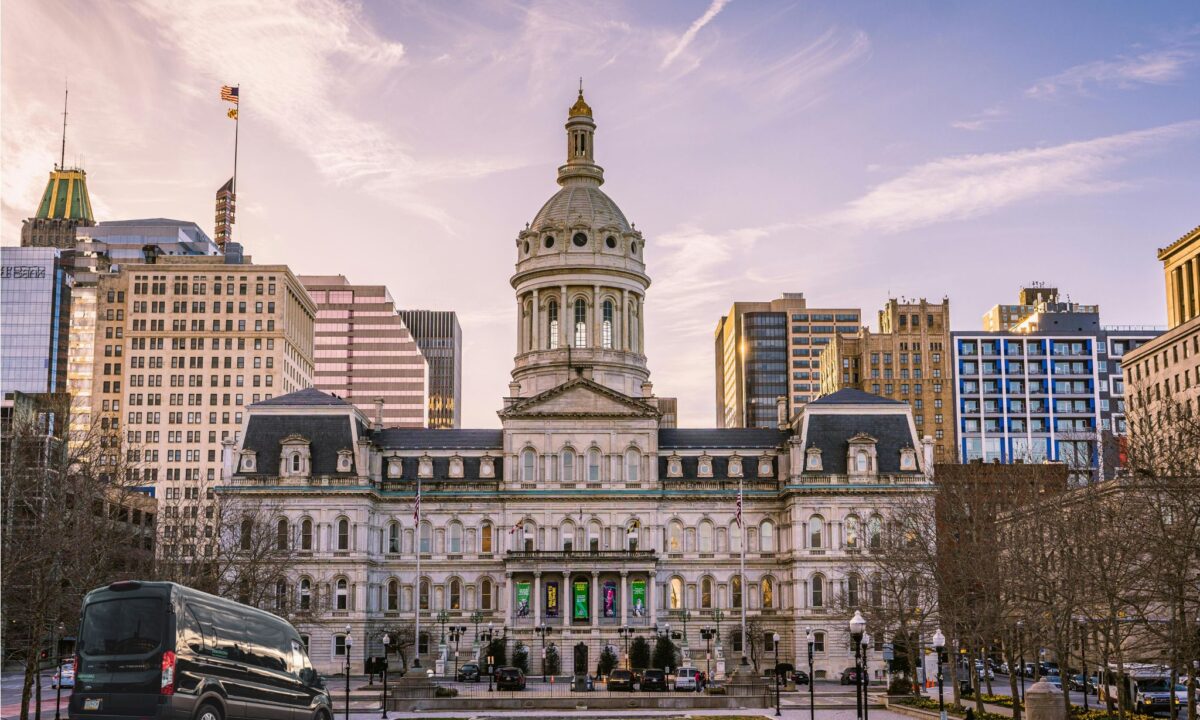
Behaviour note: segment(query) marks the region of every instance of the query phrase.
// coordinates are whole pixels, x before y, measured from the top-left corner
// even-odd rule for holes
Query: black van
[[[332,720],[332,700],[318,674],[313,671],[299,634],[288,622],[261,610],[172,583],[124,581],[91,591],[84,599],[76,652],[76,685],[69,704],[69,718],[143,718],[191,720]]]

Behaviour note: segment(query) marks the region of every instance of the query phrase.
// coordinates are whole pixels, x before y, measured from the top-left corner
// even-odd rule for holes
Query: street
[[[0,720],[8,720],[20,717],[21,694],[23,683],[23,674],[19,672],[0,673]],[[53,671],[48,669],[42,676],[42,718],[48,720],[55,717],[56,690],[52,688],[50,678]],[[63,689],[61,700],[61,717],[66,717],[66,710],[71,689]],[[34,716],[31,698],[31,708],[30,717]],[[32,693],[36,693],[35,687]]]

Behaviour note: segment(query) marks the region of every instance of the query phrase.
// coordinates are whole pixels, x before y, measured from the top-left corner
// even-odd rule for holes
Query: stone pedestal
[[[1026,690],[1025,697],[1025,705],[1028,720],[1065,720],[1065,708],[1062,691],[1043,679],[1042,679]]]
[[[726,695],[737,699],[737,706],[758,708],[767,707],[773,704],[773,698],[769,685],[755,673],[751,664],[739,662],[723,684],[726,689]]]

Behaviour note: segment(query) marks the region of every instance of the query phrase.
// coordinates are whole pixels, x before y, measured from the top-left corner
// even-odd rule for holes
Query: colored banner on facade
[[[573,619],[580,620],[586,620],[590,618],[589,609],[589,593],[588,582],[583,580],[573,582]]]
[[[559,584],[555,581],[550,581],[546,583],[546,596],[545,600],[546,616],[553,618],[559,617]]]
[[[615,581],[606,581],[603,586],[602,592],[603,606],[603,617],[610,618],[616,617],[616,597],[617,589]]]
[[[643,617],[647,615],[646,600],[646,580],[634,580],[630,582],[631,590],[631,612],[634,617]]]
[[[530,616],[531,609],[530,604],[531,584],[528,582],[516,582],[516,605],[517,617],[526,617]]]

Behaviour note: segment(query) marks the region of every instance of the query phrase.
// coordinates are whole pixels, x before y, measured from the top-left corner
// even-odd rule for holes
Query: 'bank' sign
[[[7,279],[43,279],[46,275],[46,270],[44,266],[30,265],[17,265],[15,266],[0,266],[0,278]]]

